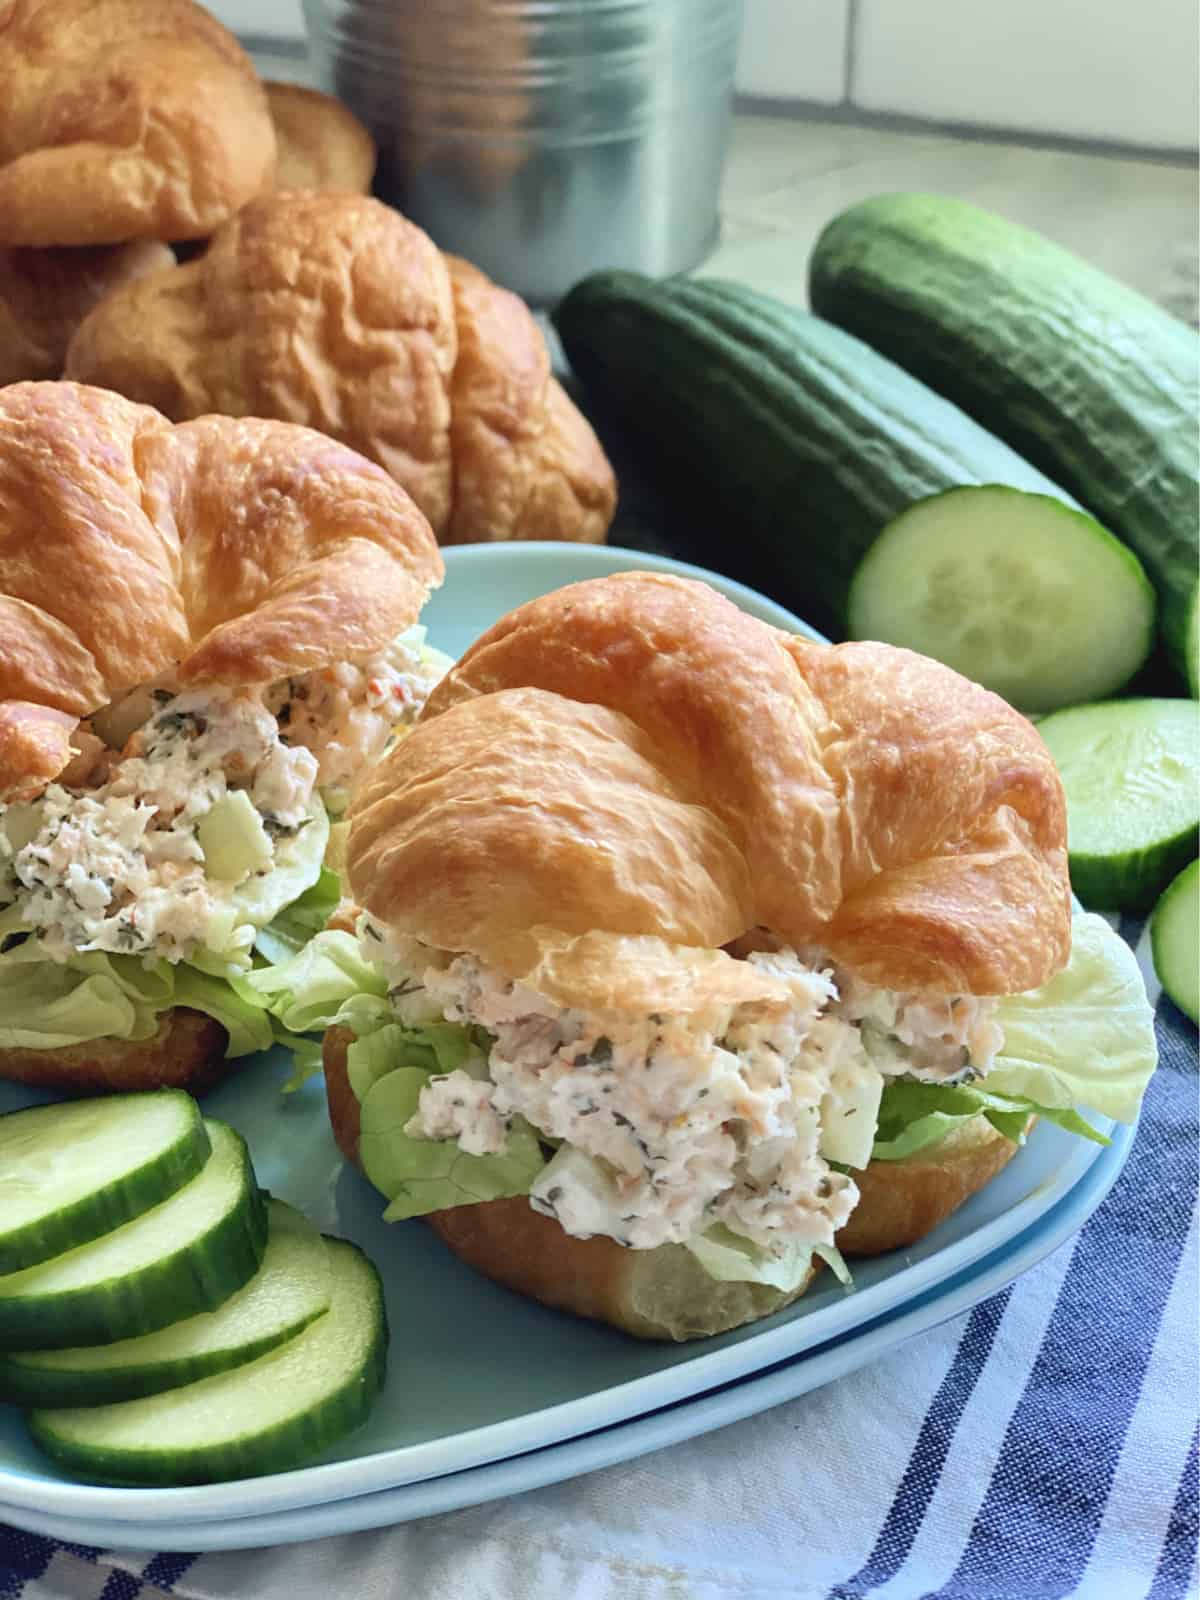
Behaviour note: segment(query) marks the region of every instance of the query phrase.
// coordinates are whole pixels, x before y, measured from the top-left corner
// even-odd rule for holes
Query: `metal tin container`
[[[320,85],[344,100],[372,130],[381,151],[376,190],[429,232],[440,246],[467,258],[536,305],[550,305],[580,277],[603,266],[633,268],[657,275],[689,268],[704,258],[716,238],[718,191],[728,138],[734,69],[742,17],[742,0],[304,0],[311,47]]]

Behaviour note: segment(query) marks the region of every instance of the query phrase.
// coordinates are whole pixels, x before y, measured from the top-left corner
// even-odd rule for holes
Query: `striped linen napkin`
[[[1197,1421],[1200,1356],[1197,1346],[1197,1040],[1195,1028],[1163,997],[1156,1011],[1161,1056],[1129,1161],[1106,1201],[1077,1236],[1006,1290],[861,1371],[762,1415],[639,1460],[515,1498],[374,1532],[268,1549],[190,1556],[91,1550],[0,1527],[0,1600],[156,1600],[161,1594],[219,1600],[383,1600],[866,1600],[1184,1600],[1197,1594]],[[1121,931],[1135,943],[1141,929],[1128,922]]]

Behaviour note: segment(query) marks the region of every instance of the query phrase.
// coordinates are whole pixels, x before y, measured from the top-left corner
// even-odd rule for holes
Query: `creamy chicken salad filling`
[[[247,965],[254,926],[261,926],[317,878],[328,830],[326,808],[339,809],[350,777],[376,759],[396,729],[413,722],[449,661],[423,644],[423,629],[410,629],[379,655],[363,663],[343,663],[253,691],[206,687],[182,691],[169,682],[137,689],[81,725],[73,742],[77,758],[35,802],[0,806],[0,908],[16,906],[23,927],[38,935],[45,956],[61,962],[80,952],[99,951],[189,960],[204,949]]]
[[[455,1141],[466,1154],[486,1155],[501,1151],[514,1118],[523,1118],[559,1150],[531,1187],[530,1203],[580,1238],[600,1233],[634,1249],[688,1242],[718,1223],[766,1252],[830,1245],[858,1201],[858,1188],[847,1169],[869,1161],[882,1091],[889,1076],[958,1083],[986,1071],[1002,1041],[993,999],[894,994],[866,986],[817,950],[796,951],[766,938],[737,953],[786,987],[791,1001],[784,1009],[763,1003],[717,1004],[689,1015],[594,1013],[559,1006],[468,955],[449,956],[389,934],[364,915],[357,930],[362,954],[384,972],[396,1017],[411,1028],[440,1019],[484,1029],[492,1038],[485,1078],[464,1068],[429,1079],[405,1133],[418,1138]]]
[[[325,789],[346,788],[357,774],[382,754],[395,729],[414,724],[433,687],[451,663],[448,658],[423,643],[423,629],[410,629],[379,654],[362,663],[345,662],[270,685],[263,702],[277,720],[284,742],[304,746],[318,758],[318,783]]]

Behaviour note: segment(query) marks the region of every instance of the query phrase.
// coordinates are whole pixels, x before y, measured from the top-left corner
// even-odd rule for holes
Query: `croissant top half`
[[[441,582],[444,567],[429,526],[405,491],[379,467],[310,429],[274,421],[205,417],[173,427],[159,413],[103,390],[67,383],[18,383],[0,391],[0,801],[36,792],[68,763],[75,723],[128,690],[171,671],[182,683],[257,684],[372,654],[415,620],[430,590]]]
[[[471,951],[573,1004],[612,990],[617,967],[641,990],[648,970],[685,987],[699,980],[667,955],[667,946],[712,951],[761,926],[793,945],[817,944],[868,981],[892,989],[992,995],[1037,987],[1066,961],[1071,937],[1064,796],[1052,759],[1032,725],[1000,698],[925,657],[881,644],[820,645],[776,630],[748,616],[701,583],[634,572],[570,586],[515,610],[483,636],[435,690],[414,732],[369,776],[356,801],[347,865],[357,901],[390,928],[446,950]]]

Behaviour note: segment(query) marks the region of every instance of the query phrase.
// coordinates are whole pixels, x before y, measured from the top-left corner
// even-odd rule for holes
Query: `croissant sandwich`
[[[1073,1106],[1130,1117],[1153,1059],[1153,1031],[1133,957],[1098,917],[1071,924],[1062,786],[1036,729],[999,698],[924,657],[876,643],[825,646],[766,627],[695,581],[628,573],[566,588],[516,610],[483,636],[433,692],[412,734],[369,774],[353,800],[347,862],[358,933],[323,933],[279,990],[310,1024],[343,976],[357,985],[326,1011],[324,1061],[334,1134],[388,1198],[390,1220],[422,1214],[462,1259],[511,1288],[648,1337],[710,1334],[779,1308],[802,1292],[822,1256],[844,1271],[837,1249],[869,1254],[919,1239],[1007,1163],[1036,1115],[1100,1138]],[[1072,1010],[1073,1039],[1051,1026],[1055,1006]]]
[[[196,1090],[213,1080],[228,1059],[271,1044],[272,1021],[247,980],[255,953],[271,961],[289,957],[323,924],[337,897],[337,879],[323,867],[332,825],[351,783],[419,707],[449,660],[426,648],[416,618],[444,568],[429,526],[406,493],[381,469],[312,430],[283,423],[208,417],[175,427],[156,412],[99,389],[47,381],[0,390],[0,1076],[82,1092],[175,1083]]]

